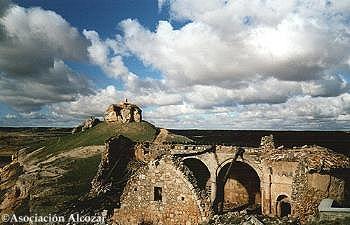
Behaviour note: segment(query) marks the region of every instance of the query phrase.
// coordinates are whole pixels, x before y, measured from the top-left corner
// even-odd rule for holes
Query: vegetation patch
[[[46,214],[51,213],[57,213],[72,203],[76,202],[80,197],[85,195],[90,189],[90,184],[92,179],[95,175],[101,158],[100,154],[88,158],[74,159],[67,159],[64,161],[60,161],[60,167],[67,170],[61,177],[48,179],[44,178],[39,178],[38,182],[35,188],[37,190],[31,195],[37,196],[31,203],[31,211],[37,213],[42,213]]]
[[[73,134],[69,134],[62,136],[49,139],[46,142],[38,144],[38,143],[30,146],[31,150],[34,150],[40,147],[45,146],[45,150],[40,152],[36,157],[43,158],[49,155],[55,154],[72,149],[79,147],[98,145],[103,145],[105,141],[109,138],[113,136],[119,135],[123,135],[127,137],[136,142],[148,141],[152,141],[156,137],[157,133],[157,128],[151,124],[145,121],[138,123],[135,122],[126,124],[116,123],[107,123],[103,122],[90,129],[86,130],[86,131]]]

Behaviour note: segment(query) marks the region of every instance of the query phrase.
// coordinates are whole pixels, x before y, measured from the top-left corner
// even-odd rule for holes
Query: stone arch
[[[191,157],[183,159],[183,161],[184,165],[191,171],[196,179],[198,187],[202,190],[208,190],[210,187],[210,180],[211,176],[210,171],[207,165],[201,160],[197,158]]]
[[[290,201],[289,196],[283,193],[278,196],[276,200],[276,215],[279,217],[283,217],[291,215],[291,205]]]
[[[254,161],[249,158],[249,157],[245,156],[245,160],[243,162],[241,159],[237,159],[236,162],[241,162],[246,164],[250,166],[256,172],[259,177],[260,181],[261,181],[263,177],[262,176],[262,172],[260,168],[256,165],[257,164],[251,161]],[[216,177],[219,175],[220,169],[221,171],[223,167],[232,162],[233,158],[231,157],[232,158],[228,158],[221,162],[217,168],[216,169],[216,173],[215,171]]]
[[[218,212],[235,210],[239,210],[245,207],[250,206],[254,206],[261,205],[261,179],[259,175],[260,173],[255,168],[255,167],[245,161],[236,161],[231,165],[232,160],[233,159],[228,159],[219,166],[217,170],[217,183],[216,202],[218,205]],[[229,178],[225,181],[226,172]],[[231,167],[231,171],[227,171]]]

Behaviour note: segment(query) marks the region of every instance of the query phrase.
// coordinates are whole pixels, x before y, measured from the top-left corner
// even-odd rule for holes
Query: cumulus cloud
[[[130,53],[136,56],[147,66],[151,66],[161,71],[164,77],[161,88],[151,89],[147,92],[142,92],[144,102],[160,106],[149,110],[149,116],[164,125],[181,124],[179,117],[188,125],[203,127],[210,120],[219,126],[226,124],[231,128],[233,123],[248,125],[249,129],[263,127],[315,129],[318,120],[321,127],[343,128],[349,112],[344,109],[324,117],[324,109],[320,115],[320,107],[325,107],[325,111],[339,105],[340,99],[344,99],[349,92],[348,76],[349,70],[350,34],[348,18],[350,4],[346,1],[263,1],[255,0],[250,2],[218,0],[216,1],[158,0],[159,9],[170,9],[171,20],[182,21],[185,25],[175,30],[170,21],[160,21],[156,30],[152,31],[141,25],[137,20],[128,19],[119,23],[124,33],[122,41]],[[177,101],[162,105],[160,98],[167,95]],[[258,118],[258,115],[266,113],[266,118]],[[306,109],[298,114],[296,109]],[[257,115],[247,118],[242,115]],[[147,100],[152,95],[153,102]],[[278,114],[285,115],[284,120]],[[226,109],[218,113],[218,109]]]
[[[123,54],[127,54],[121,42],[121,37],[117,35],[115,40],[111,39],[101,40],[97,32],[95,31],[90,31],[84,30],[83,33],[87,39],[92,43],[88,48],[89,57],[91,62],[101,67],[105,72],[109,76],[113,78],[118,78],[120,77],[126,80],[129,75],[129,70],[124,64],[122,57]]]
[[[0,25],[1,29],[0,34],[0,101],[4,102],[19,111],[29,112],[34,110],[40,110],[44,106],[48,104],[63,101],[72,101],[77,94],[86,94],[91,93],[89,82],[84,76],[77,74],[68,67],[63,60],[82,61],[86,59],[87,51],[86,53],[87,42],[79,33],[77,29],[72,27],[59,15],[51,11],[44,10],[40,8],[31,8],[27,9],[14,5],[5,5],[0,12]]]
[[[80,95],[73,101],[54,104],[50,106],[50,110],[60,115],[65,115],[78,116],[78,117],[94,115],[97,116],[102,116],[106,108],[111,104],[117,103],[125,98],[131,99],[135,103],[143,107],[166,106],[176,105],[181,103],[183,99],[181,95],[177,93],[169,93],[165,91],[155,91],[147,93],[146,91],[135,92],[128,90],[118,90],[114,85],[110,85],[105,88],[102,88],[89,95]]]
[[[119,101],[125,97],[144,108],[144,118],[158,125],[171,128],[254,129],[338,129],[345,130],[350,128],[350,103],[349,84],[350,34],[349,23],[350,3],[346,1],[320,1],[316,0],[298,1],[269,1],[251,0],[248,5],[244,0],[216,0],[210,1],[190,0],[158,0],[159,10],[169,10],[169,21],[159,21],[157,28],[153,31],[143,26],[135,19],[127,19],[119,23],[123,35],[102,39],[95,30],[83,30],[84,38],[57,14],[37,8],[25,9],[15,6],[7,10],[0,20],[0,53],[0,86],[9,88],[0,89],[0,100],[22,111],[32,111],[49,104],[49,120],[68,121],[92,115],[101,116],[108,105]],[[123,83],[121,91],[112,85],[92,91],[84,78],[77,75],[64,64],[64,60],[84,60],[86,55],[92,64],[99,65],[106,75]],[[137,57],[148,68],[153,68],[161,72],[161,78],[140,77],[124,64],[125,57]],[[177,28],[171,23],[175,20],[184,25]],[[54,33],[58,30],[61,36],[58,41]],[[65,84],[57,88],[53,83]],[[20,56],[22,60],[13,65]],[[24,90],[15,92],[10,90]],[[17,117],[24,118],[24,114]]]
[[[175,105],[170,107],[166,106],[151,110],[146,114],[151,121],[158,121],[159,125],[174,128],[191,128],[195,127],[199,128],[222,129],[271,129],[276,130],[281,129],[304,130],[332,130],[337,129],[346,130],[350,129],[349,121],[350,105],[350,95],[348,93],[333,97],[317,97],[303,96],[290,98],[287,102],[278,104],[260,104],[238,105],[228,107],[215,107],[211,109],[199,109],[190,104]]]
[[[117,90],[114,86],[107,86],[106,88],[98,90],[93,94],[87,95],[80,95],[76,100],[69,102],[55,104],[51,106],[51,110],[56,113],[61,115],[82,116],[89,116],[93,115],[98,116],[102,116],[104,111],[110,104],[115,103],[119,100],[123,98],[123,96],[121,92]]]
[[[125,33],[125,43],[145,64],[149,64],[161,70],[169,80],[179,81],[178,83],[188,82],[204,84],[221,83],[239,80],[254,79],[257,75],[277,77],[276,79],[301,81],[321,79],[329,70],[346,64],[349,54],[349,30],[344,16],[334,16],[339,14],[338,8],[310,6],[305,3],[286,4],[282,1],[275,4],[270,2],[255,1],[251,4],[244,4],[240,1],[218,1],[204,4],[200,1],[170,1],[172,13],[192,21],[177,30],[167,21],[160,21],[157,29],[154,33],[143,27],[135,20],[126,20],[120,23]],[[312,14],[304,8],[313,7]],[[325,17],[326,12],[331,15]]]
[[[206,127],[244,128],[295,129],[311,129],[332,127],[343,128],[348,120],[348,111],[340,104],[348,102],[349,85],[347,77],[350,45],[350,33],[346,16],[350,9],[350,4],[343,1],[332,2],[306,1],[261,1],[255,0],[247,4],[243,1],[218,1],[158,0],[160,10],[169,4],[171,19],[184,22],[185,26],[175,29],[169,21],[160,21],[156,30],[152,31],[141,25],[137,20],[129,19],[123,21],[119,24],[125,35],[112,39],[101,40],[95,31],[85,31],[84,35],[90,40],[89,54],[91,61],[98,65],[112,77],[121,77],[125,85],[123,92],[113,89],[114,98],[125,96],[145,107],[145,118],[167,127]],[[148,78],[142,79],[128,70],[123,63],[122,57],[130,54],[136,56],[147,66],[151,66],[162,72],[163,77],[159,80]],[[87,98],[93,99],[97,96],[111,100],[106,93],[106,88]],[[81,97],[75,104],[83,105],[85,97]]]

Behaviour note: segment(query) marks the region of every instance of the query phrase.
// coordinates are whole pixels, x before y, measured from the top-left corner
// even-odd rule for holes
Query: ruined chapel
[[[138,166],[122,186],[122,191],[120,195],[120,204],[114,211],[112,219],[114,224],[132,225],[139,224],[161,224],[168,225],[187,224],[199,224],[206,221],[214,215],[240,209],[244,209],[274,217],[297,217],[303,223],[319,214],[318,207],[323,199],[331,199],[349,206],[350,200],[350,175],[347,171],[350,167],[350,159],[346,156],[320,146],[307,146],[288,148],[275,146],[273,135],[262,137],[260,147],[244,147],[236,146],[188,144],[156,141],[149,143],[135,143],[122,136],[112,138],[107,141],[98,173],[93,182],[95,189],[102,189],[106,174],[110,175],[118,162],[124,162],[126,168],[133,160]],[[345,215],[340,213],[330,214],[330,217]]]

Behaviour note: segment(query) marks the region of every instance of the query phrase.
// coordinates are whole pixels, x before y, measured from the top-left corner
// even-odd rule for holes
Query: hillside
[[[103,145],[105,141],[109,138],[113,136],[120,135],[127,137],[136,142],[147,141],[151,141],[157,136],[158,130],[155,126],[145,121],[138,123],[130,123],[124,124],[118,123],[110,124],[103,122],[88,130],[74,134],[69,134],[62,136],[51,138],[43,142],[33,144],[28,146],[31,150],[34,150],[41,147],[45,147],[46,151],[42,151],[42,156],[52,154],[56,154],[66,150],[68,150],[79,147],[99,145]]]
[[[141,141],[153,141],[158,133],[158,129],[150,123],[146,122],[122,124],[108,124],[103,122],[92,128],[83,132],[72,134],[48,135],[38,141],[27,142],[27,137],[23,143],[19,143],[17,138],[16,147],[24,147],[27,149],[20,151],[18,158],[18,163],[12,163],[11,166],[6,166],[0,170],[1,179],[0,190],[0,214],[14,210],[19,213],[58,213],[65,210],[86,194],[89,190],[91,180],[95,175],[100,162],[101,154],[105,140],[113,136],[121,134],[136,142]],[[15,131],[21,134],[26,131]]]

